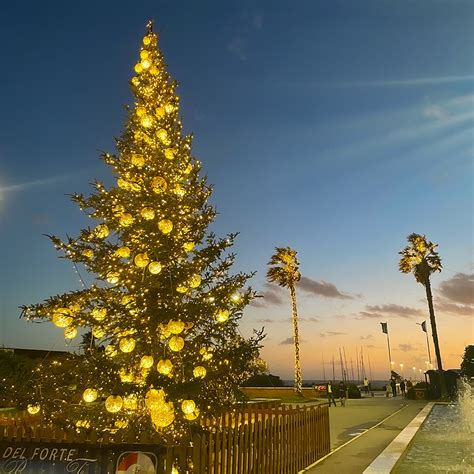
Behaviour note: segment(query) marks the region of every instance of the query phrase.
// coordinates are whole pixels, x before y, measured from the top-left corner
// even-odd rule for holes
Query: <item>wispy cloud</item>
[[[264,287],[265,289],[259,293],[260,297],[255,299],[251,301],[250,305],[252,306],[261,308],[266,307],[273,305],[282,305],[285,301],[285,293],[279,286],[265,283]]]
[[[366,305],[366,311],[360,311],[357,319],[379,319],[394,317],[410,318],[419,317],[425,313],[420,309],[393,304],[385,304],[381,305]]]
[[[455,303],[473,305],[474,303],[474,274],[456,273],[453,277],[440,283],[439,288],[440,295]]]
[[[294,340],[292,336],[290,337],[285,339],[278,344],[282,345],[285,345],[294,344]],[[304,340],[300,338],[300,343],[306,342]]]
[[[332,337],[336,336],[347,335],[347,333],[341,332],[331,331],[329,331],[325,333],[320,333],[320,337]]]
[[[354,299],[354,297],[350,295],[342,293],[334,284],[322,280],[319,282],[303,276],[298,284],[298,288],[307,293],[315,295],[322,296],[329,298],[348,299]]]
[[[354,81],[336,81],[332,83],[325,83],[325,85],[331,85],[337,87],[406,87],[421,86],[433,84],[460,83],[458,82],[470,82],[474,81],[474,75],[458,75],[454,76],[436,76],[426,77],[404,78],[380,80]]]
[[[2,196],[5,193],[22,191],[37,187],[47,186],[62,181],[66,180],[72,177],[72,174],[65,174],[43,179],[36,180],[20,183],[8,185],[0,186],[0,200]]]
[[[398,347],[401,351],[405,352],[409,352],[413,350],[415,348],[410,344],[404,344],[402,343],[398,345]]]

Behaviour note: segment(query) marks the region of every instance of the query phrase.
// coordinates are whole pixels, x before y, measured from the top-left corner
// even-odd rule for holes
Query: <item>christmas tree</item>
[[[205,179],[199,176],[200,162],[191,156],[191,135],[183,136],[179,113],[179,99],[176,94],[177,84],[168,73],[150,22],[130,84],[135,98],[134,106],[129,108],[123,135],[117,141],[117,153],[101,156],[116,176],[116,186],[108,187],[96,180],[92,195],[72,194],[72,200],[95,222],[94,226],[81,230],[79,237],[63,240],[51,235],[52,242],[69,259],[95,275],[95,283],[87,288],[48,298],[44,303],[22,307],[27,319],[46,319],[64,330],[65,339],[75,338],[80,328],[91,331],[87,350],[81,355],[71,355],[68,361],[39,368],[37,390],[32,395],[30,412],[41,410],[46,419],[77,429],[93,428],[102,431],[128,430],[134,433],[153,432],[167,440],[183,435],[204,416],[218,414],[239,400],[238,385],[255,373],[261,332],[247,340],[238,333],[238,319],[255,293],[245,284],[252,274],[228,274],[236,256],[226,250],[233,245],[236,233],[219,239],[207,229],[217,215],[215,209],[207,203],[212,191]]]

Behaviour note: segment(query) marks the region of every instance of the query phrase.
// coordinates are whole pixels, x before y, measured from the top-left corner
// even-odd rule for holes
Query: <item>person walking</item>
[[[396,382],[394,378],[392,378],[390,383],[392,390],[392,396],[395,397],[397,396],[396,389]]]
[[[347,387],[344,381],[340,381],[339,386],[338,388],[339,392],[340,405],[345,407],[346,400],[347,396]]]
[[[405,396],[406,394],[406,386],[405,381],[403,378],[400,383],[400,388],[402,396]]]
[[[363,382],[364,386],[365,393],[368,394],[369,394],[370,387],[370,383],[367,377],[365,377]]]
[[[327,384],[327,389],[328,403],[330,408],[331,406],[331,401],[336,407],[336,404],[334,396],[332,383],[330,380]]]

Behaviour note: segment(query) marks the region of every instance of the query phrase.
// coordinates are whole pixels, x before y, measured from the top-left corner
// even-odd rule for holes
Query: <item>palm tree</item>
[[[429,311],[432,334],[437,361],[437,367],[440,375],[441,391],[442,396],[446,396],[446,390],[436,324],[430,280],[430,275],[436,271],[440,272],[442,268],[441,260],[436,250],[437,245],[431,242],[423,235],[412,233],[407,238],[409,244],[399,253],[402,257],[399,263],[399,268],[402,273],[413,273],[417,282],[422,284],[425,288]]]
[[[269,282],[278,284],[280,286],[289,289],[291,298],[292,308],[293,334],[295,354],[295,391],[298,395],[302,395],[302,382],[299,349],[299,342],[298,321],[296,297],[296,284],[300,279],[301,276],[298,270],[299,264],[296,256],[297,252],[289,247],[283,248],[275,247],[276,252],[271,258],[268,264],[270,267],[267,272],[267,278]]]

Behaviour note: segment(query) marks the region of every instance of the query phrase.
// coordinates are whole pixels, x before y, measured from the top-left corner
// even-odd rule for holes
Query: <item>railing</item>
[[[154,452],[157,457],[157,473],[170,473],[173,466],[177,467],[179,472],[188,472],[196,474],[294,474],[330,452],[329,422],[328,406],[319,406],[296,408],[282,405],[263,408],[256,406],[249,406],[242,410],[237,410],[212,419],[202,419],[203,431],[187,443],[179,446],[165,447],[156,446],[151,438],[144,436],[133,441],[125,437],[106,433],[98,435],[92,431],[88,433],[57,429],[33,421],[32,417],[0,416],[0,443],[27,444],[41,443],[68,444],[90,449],[93,445],[98,449],[108,450],[115,449],[115,455],[120,444],[126,450],[149,451]],[[106,456],[99,453],[97,461],[102,463]]]

